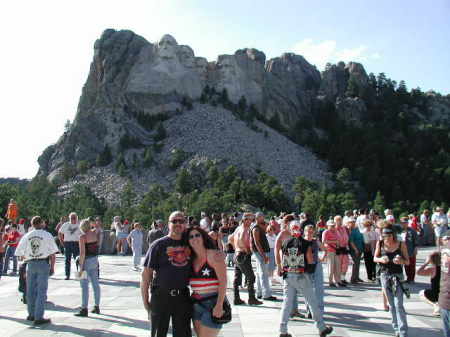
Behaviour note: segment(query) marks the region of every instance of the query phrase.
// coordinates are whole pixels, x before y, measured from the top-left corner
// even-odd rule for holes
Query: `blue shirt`
[[[355,245],[360,252],[363,251],[364,251],[364,238],[359,229],[357,228],[353,228],[355,229],[352,229],[349,240]]]

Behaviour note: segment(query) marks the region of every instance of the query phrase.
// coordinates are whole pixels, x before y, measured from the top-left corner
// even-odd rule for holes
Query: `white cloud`
[[[363,45],[353,48],[338,49],[336,41],[332,40],[328,40],[320,42],[315,42],[311,39],[304,39],[294,45],[293,50],[296,53],[304,56],[307,61],[315,65],[320,69],[323,69],[328,62],[333,63],[341,61],[348,62],[352,61],[359,62],[363,62],[369,59],[378,59],[382,56],[377,52],[370,54],[367,46]]]

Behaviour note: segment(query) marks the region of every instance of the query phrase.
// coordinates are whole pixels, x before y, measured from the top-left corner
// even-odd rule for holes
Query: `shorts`
[[[434,227],[434,230],[436,238],[438,238],[442,237],[447,230],[448,230],[448,226],[446,225],[440,225],[442,226],[438,226]]]
[[[117,235],[117,240],[119,240],[126,239],[128,236],[128,234],[123,232],[118,232]]]
[[[207,327],[215,329],[221,329],[223,324],[217,324],[212,321],[212,316],[211,312],[217,302],[217,296],[200,302],[194,302],[193,309],[193,320],[196,321],[196,320],[201,322],[201,324]]]

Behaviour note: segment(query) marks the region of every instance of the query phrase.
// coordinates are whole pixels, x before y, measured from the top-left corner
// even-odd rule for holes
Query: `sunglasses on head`
[[[174,224],[184,224],[185,222],[185,220],[183,219],[175,219],[171,220],[171,223]]]
[[[194,233],[196,234],[191,234],[189,235],[189,239],[200,238],[201,236],[201,234],[199,233]]]

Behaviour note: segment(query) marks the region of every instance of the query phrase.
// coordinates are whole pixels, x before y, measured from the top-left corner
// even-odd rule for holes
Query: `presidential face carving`
[[[176,46],[178,45],[176,40],[170,35],[167,34],[162,37],[158,43],[157,49],[159,57],[163,59],[172,59],[175,57],[176,53]]]
[[[183,46],[178,46],[177,50],[177,54],[180,61],[185,67],[190,68],[194,68],[195,65],[194,54],[193,50],[190,47],[182,45]]]

